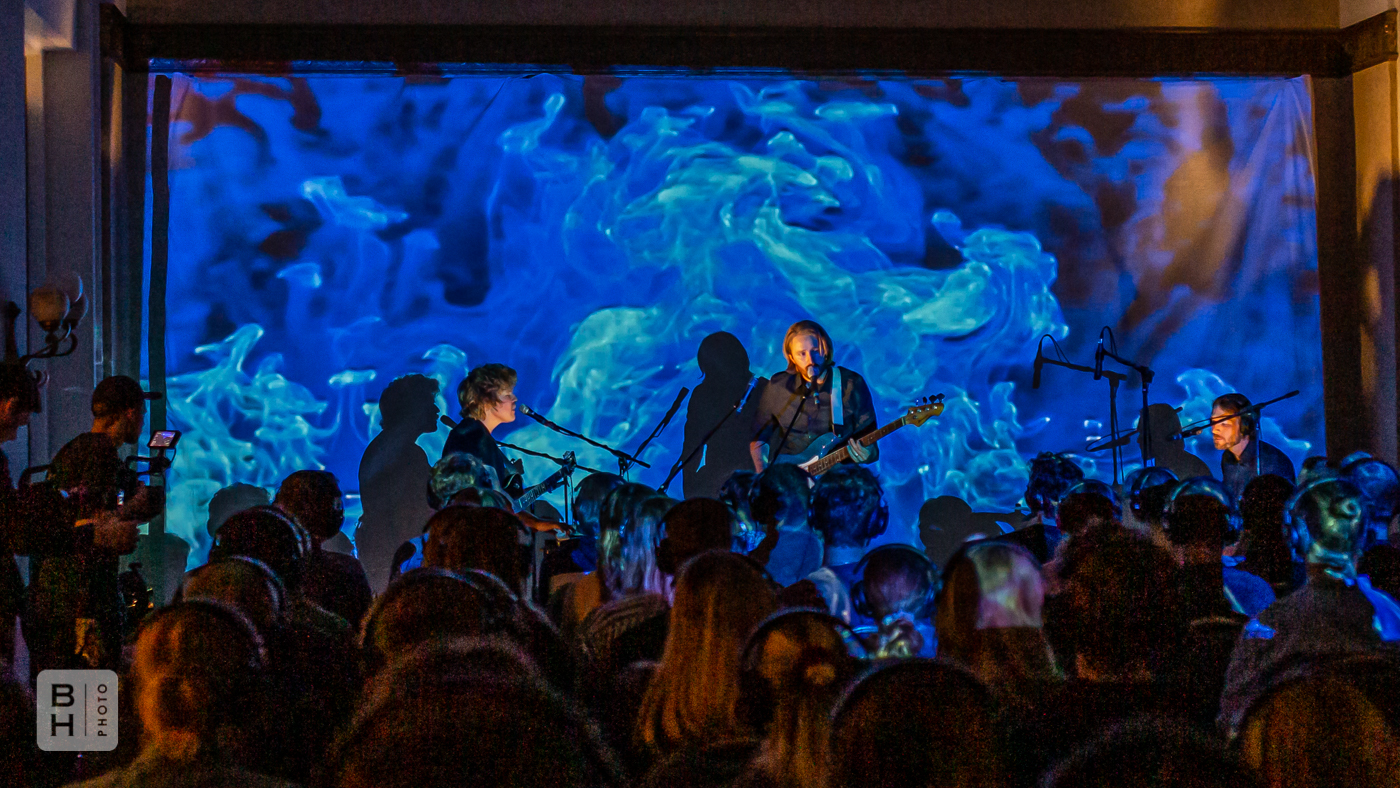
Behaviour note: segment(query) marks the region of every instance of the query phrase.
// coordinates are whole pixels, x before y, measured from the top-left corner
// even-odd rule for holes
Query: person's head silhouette
[[[416,435],[436,431],[439,415],[436,400],[439,388],[437,380],[418,374],[412,374],[397,378],[389,384],[381,395],[379,402],[382,428],[386,431],[413,431]]]
[[[697,362],[702,373],[707,377],[714,375],[727,376],[744,375],[748,373],[750,362],[747,352],[740,340],[731,333],[721,331],[709,335],[703,339],[697,351]]]
[[[1138,436],[1139,447],[1144,457],[1158,457],[1162,454],[1185,450],[1181,437],[1171,441],[1171,436],[1178,435],[1182,427],[1178,413],[1172,406],[1162,403],[1150,404],[1142,414]]]

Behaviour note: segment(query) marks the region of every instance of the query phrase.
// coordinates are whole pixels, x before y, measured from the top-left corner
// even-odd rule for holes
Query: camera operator
[[[133,552],[137,543],[137,525],[159,514],[164,503],[159,491],[146,487],[118,455],[119,447],[137,442],[145,425],[146,401],[162,396],[158,393],[147,393],[131,377],[115,376],[100,381],[92,395],[93,427],[61,448],[50,465],[47,487],[62,493],[61,503],[56,493],[49,500],[44,524],[30,529],[39,532],[30,547],[31,581],[25,636],[31,648],[33,673],[49,668],[86,667],[119,668],[124,605],[118,584],[119,556]],[[61,534],[65,529],[73,532],[71,536]]]
[[[21,528],[26,524],[12,479],[7,455],[0,448],[0,672],[7,672],[15,660],[15,622],[22,609],[24,586],[19,568],[13,556],[22,550]],[[0,445],[17,439],[19,428],[28,425],[31,413],[41,412],[41,401],[37,379],[24,367],[15,363],[0,363]]]

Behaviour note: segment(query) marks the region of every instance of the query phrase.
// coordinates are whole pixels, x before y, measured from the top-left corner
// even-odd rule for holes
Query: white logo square
[[[42,751],[111,751],[116,748],[118,739],[118,678],[115,672],[108,670],[44,670],[39,674],[37,701],[37,743]]]

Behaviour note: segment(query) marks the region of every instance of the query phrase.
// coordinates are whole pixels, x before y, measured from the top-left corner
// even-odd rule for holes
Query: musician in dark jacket
[[[462,419],[451,432],[444,445],[443,454],[464,453],[474,456],[496,472],[501,489],[514,497],[519,495],[522,488],[521,481],[492,436],[493,431],[501,424],[515,422],[517,399],[514,393],[517,377],[516,371],[508,366],[493,363],[479,366],[471,370],[458,388],[458,396],[462,409]]]
[[[1212,425],[1213,447],[1224,452],[1221,459],[1222,480],[1238,502],[1249,482],[1261,475],[1273,474],[1293,482],[1295,478],[1294,467],[1288,457],[1273,445],[1263,442],[1258,435],[1258,413],[1250,409],[1250,400],[1242,394],[1230,393],[1216,398],[1213,403],[1212,420],[1238,413],[1238,418],[1226,418]]]
[[[750,448],[755,467],[759,471],[782,457],[789,461],[809,454],[809,448],[825,435],[834,434],[838,438],[829,451],[838,450],[844,441],[854,462],[869,463],[878,459],[878,446],[862,447],[853,440],[876,428],[877,423],[872,394],[860,374],[832,363],[832,343],[826,331],[818,323],[803,320],[793,324],[784,337],[784,352],[789,367],[764,382],[755,418]]]

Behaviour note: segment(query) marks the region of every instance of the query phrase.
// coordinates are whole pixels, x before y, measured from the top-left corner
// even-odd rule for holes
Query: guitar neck
[[[815,477],[829,470],[833,467],[849,458],[849,449],[844,445],[836,451],[817,460],[807,467],[808,472]],[[861,446],[870,446],[907,424],[905,416],[897,420],[889,423],[882,427],[857,440]]]
[[[562,472],[557,472],[542,483],[531,487],[522,493],[515,501],[515,506],[517,511],[526,509],[541,497],[551,491],[563,476]]]

